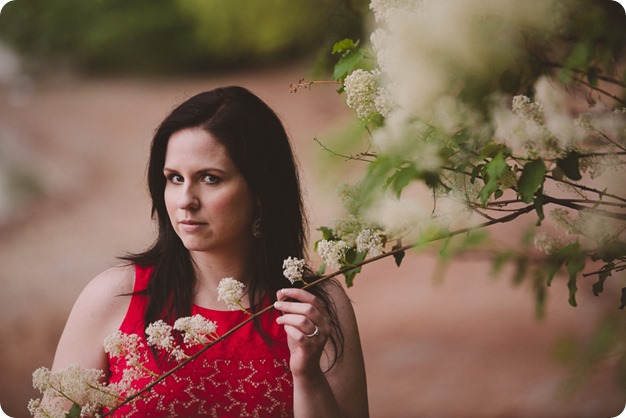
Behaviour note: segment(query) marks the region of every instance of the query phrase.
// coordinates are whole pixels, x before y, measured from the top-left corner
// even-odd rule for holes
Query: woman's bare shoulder
[[[123,265],[110,268],[97,275],[87,284],[76,301],[76,306],[93,313],[108,314],[113,314],[120,310],[125,310],[129,302],[129,296],[133,291],[135,275],[134,265]]]
[[[106,369],[106,360],[102,346],[102,342],[106,336],[118,330],[123,321],[129,306],[133,290],[135,273],[132,265],[111,268],[99,274],[87,284],[75,302],[58,345],[53,367],[56,370],[76,361],[84,367]]]
[[[108,269],[99,274],[88,283],[83,292],[89,295],[104,297],[118,295],[130,294],[133,291],[135,275],[135,270],[133,265],[120,265]]]

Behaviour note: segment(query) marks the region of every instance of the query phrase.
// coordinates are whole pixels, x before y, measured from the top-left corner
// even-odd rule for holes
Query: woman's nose
[[[199,205],[199,200],[197,196],[193,187],[191,186],[186,186],[181,188],[181,193],[178,200],[178,204],[181,209],[188,210],[193,210],[198,209]]]

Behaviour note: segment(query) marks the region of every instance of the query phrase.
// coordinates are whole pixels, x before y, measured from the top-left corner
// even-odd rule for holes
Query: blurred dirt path
[[[319,87],[290,94],[290,84],[307,75],[307,64],[287,68],[172,81],[56,79],[19,95],[4,89],[0,98],[0,150],[11,149],[11,160],[36,172],[46,196],[33,207],[29,207],[0,228],[0,336],[0,405],[9,416],[25,418],[27,400],[38,395],[31,387],[31,372],[42,364],[49,367],[58,337],[73,301],[89,279],[115,262],[115,257],[127,251],[138,251],[151,241],[152,233],[144,175],[151,133],[163,116],[177,103],[197,92],[222,85],[238,84],[249,88],[267,101],[283,119],[292,138],[300,162],[312,227],[324,224],[337,212],[333,187],[344,180],[317,162],[327,157],[312,138],[328,139],[350,117],[347,109],[332,87]],[[611,362],[606,362],[574,396],[564,400],[557,395],[569,369],[558,366],[550,356],[557,340],[565,335],[587,340],[597,319],[618,300],[609,295],[600,299],[581,295],[578,309],[569,308],[564,283],[556,283],[551,290],[546,321],[534,320],[532,298],[527,290],[512,287],[507,278],[492,280],[486,262],[462,260],[451,266],[442,282],[434,284],[435,258],[431,254],[409,255],[400,270],[389,260],[366,267],[349,291],[357,312],[367,364],[371,417],[612,417],[623,409],[625,394],[614,385]],[[312,230],[312,240],[319,238]]]

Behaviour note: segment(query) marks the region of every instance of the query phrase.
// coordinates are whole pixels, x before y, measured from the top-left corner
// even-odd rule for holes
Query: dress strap
[[[135,264],[135,280],[133,288],[133,292],[127,312],[123,321],[120,327],[120,330],[126,333],[136,333],[143,336],[144,327],[144,317],[147,306],[148,296],[139,293],[147,289],[153,269],[152,267],[143,267]]]

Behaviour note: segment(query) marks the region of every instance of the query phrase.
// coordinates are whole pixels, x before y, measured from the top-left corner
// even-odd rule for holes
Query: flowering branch
[[[213,346],[222,341],[242,327],[274,308],[272,304],[251,315],[243,321],[209,343],[205,345],[202,349],[187,358],[176,366],[160,376],[144,388],[130,396],[103,415],[106,416],[111,414],[124,405],[131,402],[150,390],[156,385],[200,356]],[[354,264],[342,268],[332,273],[321,276],[304,284],[301,289],[306,289],[320,284],[339,275],[348,273],[363,266],[390,256],[396,256],[410,249],[424,244],[424,242],[419,242],[398,247],[388,252],[382,253]],[[529,205],[515,213],[504,217],[470,227],[444,233],[439,233],[427,241],[432,242],[470,232],[474,230],[490,226],[498,223],[507,222],[533,210],[533,206]]]

